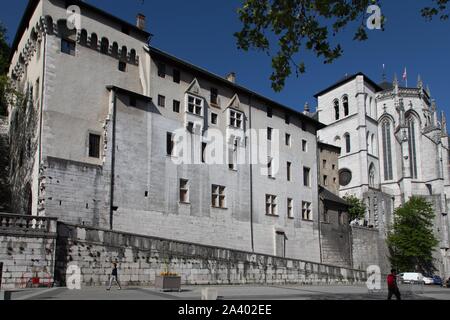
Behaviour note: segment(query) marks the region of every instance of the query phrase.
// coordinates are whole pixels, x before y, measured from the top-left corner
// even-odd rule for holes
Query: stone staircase
[[[9,129],[8,118],[0,116],[0,211],[5,211],[9,210],[10,199],[9,182],[9,154],[10,150],[9,141],[9,135],[8,137]]]

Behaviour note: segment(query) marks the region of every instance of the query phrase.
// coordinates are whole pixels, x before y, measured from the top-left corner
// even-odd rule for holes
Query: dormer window
[[[190,95],[188,95],[187,106],[187,112],[190,113],[194,114],[198,116],[202,116],[203,104],[203,99]]]
[[[240,112],[233,110],[230,109],[230,126],[234,128],[242,129],[243,125],[243,114]]]

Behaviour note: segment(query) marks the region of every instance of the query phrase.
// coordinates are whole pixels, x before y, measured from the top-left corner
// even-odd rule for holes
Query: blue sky
[[[439,108],[445,110],[450,117],[450,21],[444,22],[439,21],[427,22],[420,16],[420,9],[432,0],[400,0],[383,2],[383,13],[387,18],[386,31],[369,31],[369,40],[361,43],[352,41],[354,28],[350,28],[338,37],[345,50],[344,56],[331,65],[324,65],[322,61],[308,54],[304,55],[308,72],[298,78],[294,75],[288,80],[285,89],[280,93],[273,92],[269,78],[271,71],[269,58],[264,54],[256,52],[247,53],[237,50],[233,33],[240,30],[240,24],[236,11],[240,4],[241,0],[197,0],[193,1],[171,0],[160,1],[140,0],[89,0],[88,2],[134,24],[136,13],[141,12],[147,16],[147,26],[149,31],[155,35],[152,41],[153,45],[176,56],[220,75],[225,75],[231,71],[236,71],[238,83],[289,106],[301,110],[306,101],[315,107],[316,101],[312,95],[348,74],[362,71],[377,82],[381,82],[382,64],[386,65],[388,80],[392,80],[394,72],[401,78],[404,67],[408,70],[409,85],[416,85],[419,72],[426,85],[428,84]],[[8,29],[9,41],[13,39],[28,0],[14,0],[2,5],[0,20]]]

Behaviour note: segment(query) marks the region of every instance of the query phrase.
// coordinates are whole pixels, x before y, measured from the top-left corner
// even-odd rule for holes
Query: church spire
[[[431,91],[429,85],[426,86],[426,91],[429,97],[431,97]]]
[[[420,74],[418,75],[417,88],[419,89],[423,89],[423,82]]]

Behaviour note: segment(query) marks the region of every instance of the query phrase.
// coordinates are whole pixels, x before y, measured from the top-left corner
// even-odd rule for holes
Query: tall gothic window
[[[349,114],[349,103],[348,98],[349,97],[345,96],[344,95],[343,100],[344,115],[346,118]]]
[[[340,117],[339,102],[338,100],[335,100],[334,103],[335,116],[335,120],[339,120]]]
[[[346,152],[346,153],[350,153],[351,151],[351,142],[350,133],[349,135],[348,133],[344,135],[345,140]]]
[[[414,117],[409,117],[407,124],[408,122],[409,144],[409,153],[410,161],[411,175],[412,179],[417,179],[418,177],[417,160],[417,155],[416,134],[416,130],[415,121]]]
[[[382,124],[382,128],[383,150],[384,173],[384,178],[387,182],[388,181],[393,179],[393,171],[392,154],[391,131],[391,126],[389,121],[385,120]]]

